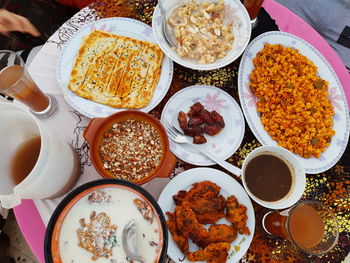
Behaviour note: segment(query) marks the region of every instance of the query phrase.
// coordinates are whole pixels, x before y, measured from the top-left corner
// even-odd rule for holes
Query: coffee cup
[[[262,146],[252,151],[245,159],[242,168],[241,173],[243,185],[249,196],[257,203],[267,208],[274,209],[281,209],[289,207],[295,204],[301,197],[305,189],[306,183],[306,176],[303,168],[295,155],[289,151],[279,146]]]

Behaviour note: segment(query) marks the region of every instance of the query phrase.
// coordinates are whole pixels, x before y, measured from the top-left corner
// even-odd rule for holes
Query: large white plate
[[[313,174],[320,173],[329,169],[336,164],[345,150],[349,137],[349,111],[347,101],[343,90],[339,80],[333,69],[327,61],[312,45],[300,38],[288,33],[276,31],[272,31],[263,34],[254,39],[247,48],[242,57],[239,69],[238,83],[239,95],[242,108],[247,121],[250,128],[260,143],[264,145],[278,145],[264,129],[257,111],[256,104],[256,98],[249,88],[249,78],[254,68],[252,60],[261,49],[263,49],[265,43],[276,44],[292,47],[298,49],[301,54],[309,58],[318,68],[318,75],[323,79],[329,82],[329,97],[334,107],[335,114],[333,118],[334,123],[333,128],[336,133],[333,137],[330,145],[325,152],[321,154],[320,158],[304,158],[298,155],[296,155],[304,168],[306,173]]]
[[[192,184],[208,180],[216,184],[221,187],[221,193],[225,198],[231,195],[235,195],[239,203],[240,203],[247,207],[247,216],[248,214],[247,226],[251,232],[250,236],[238,234],[237,240],[231,243],[231,249],[227,263],[238,262],[243,256],[249,247],[254,235],[255,223],[255,217],[252,203],[244,189],[237,181],[222,171],[210,168],[195,168],[186,171],[178,175],[167,184],[160,195],[158,202],[164,213],[168,211],[173,212],[175,208],[175,205],[172,197],[177,194],[179,190],[189,190],[192,186]],[[180,261],[184,256],[173,240],[171,235],[169,232],[169,239],[168,254],[172,260],[179,263],[182,262],[189,262],[187,259]],[[192,252],[198,249],[196,245],[189,241],[189,250]],[[224,219],[220,219],[217,224],[229,224],[229,222]]]
[[[208,143],[195,145],[203,150],[213,154],[217,157],[224,160],[231,156],[239,147],[243,139],[245,128],[244,118],[241,109],[235,100],[226,92],[216,87],[204,85],[194,85],[181,90],[174,94],[165,105],[161,115],[161,121],[165,120],[174,125],[180,129],[177,118],[180,111],[188,112],[190,108],[195,102],[199,102],[209,111],[215,110],[223,116],[225,122],[225,126],[220,133],[214,136],[204,135]],[[177,157],[186,162],[196,165],[211,165],[215,164],[214,162],[192,147],[191,145],[174,143],[171,139],[170,141],[170,149]],[[191,143],[193,138],[188,136],[187,137]]]
[[[234,20],[233,28],[234,40],[232,48],[225,57],[209,64],[200,64],[193,60],[182,58],[173,50],[171,48],[165,39],[162,30],[162,15],[158,4],[153,14],[152,25],[153,31],[157,42],[164,53],[174,61],[181,65],[192,69],[203,70],[209,70],[223,67],[234,61],[242,54],[250,39],[251,33],[251,25],[248,13],[245,7],[241,4],[239,0],[224,0],[225,5],[228,9],[226,20],[229,21]],[[164,0],[162,1],[166,14],[167,19],[172,14],[174,10],[190,0],[184,0],[180,1],[176,0]],[[196,3],[207,2],[217,2],[217,0],[197,0]]]
[[[68,84],[71,72],[76,56],[81,44],[82,37],[89,34],[92,30],[98,30],[105,31],[141,40],[145,40],[151,42],[156,43],[155,39],[154,39],[151,27],[139,21],[133,19],[118,17],[113,18],[108,18],[95,21],[82,28],[73,35],[61,51],[58,59],[57,70],[57,79],[66,100],[72,107],[84,115],[91,118],[98,117],[105,117],[125,109],[119,108],[115,108],[80,97],[68,89]],[[160,79],[155,89],[154,94],[149,104],[145,107],[140,109],[142,111],[147,112],[153,109],[165,96],[171,84],[173,73],[173,62],[166,56],[164,56]]]

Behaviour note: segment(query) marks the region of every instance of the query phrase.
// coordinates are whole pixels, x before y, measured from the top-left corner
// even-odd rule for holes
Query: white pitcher
[[[44,123],[37,119],[24,109],[11,103],[5,102],[0,102],[0,202],[3,207],[8,208],[12,208],[20,204],[22,199],[41,199],[57,197],[67,192],[75,183],[80,173],[80,163],[74,150],[71,146],[47,127]],[[10,173],[10,168],[11,160],[19,146],[30,139],[39,135],[41,139],[41,146],[39,155],[36,164],[30,173],[23,181],[16,185],[14,183]]]

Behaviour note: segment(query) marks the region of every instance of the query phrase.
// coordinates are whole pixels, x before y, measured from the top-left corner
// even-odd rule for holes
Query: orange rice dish
[[[332,104],[328,97],[328,82],[322,79],[317,76],[317,68],[311,60],[301,54],[295,49],[277,44],[273,45],[266,43],[264,47],[257,55],[253,61],[255,68],[250,77],[249,87],[258,99],[257,104],[257,110],[260,114],[261,121],[265,129],[272,138],[281,146],[302,157],[309,158],[314,156],[318,158],[330,144],[332,137],[335,133],[333,129],[333,118],[334,112]]]

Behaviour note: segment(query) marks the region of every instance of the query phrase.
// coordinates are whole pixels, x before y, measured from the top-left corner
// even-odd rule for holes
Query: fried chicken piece
[[[219,194],[221,188],[214,183],[208,181],[204,181],[199,183],[195,183],[188,193],[184,191],[179,191],[177,195],[173,196],[176,205],[180,205],[185,208],[189,208],[192,209],[199,223],[204,224],[214,224],[216,221],[225,216],[224,209],[225,211],[225,198]]]
[[[202,144],[207,142],[206,138],[202,135],[196,135],[195,137],[194,135],[193,142],[195,144]]]
[[[183,130],[185,130],[187,127],[187,119],[186,114],[182,111],[180,111],[178,115],[178,119],[180,128]]]
[[[184,190],[180,190],[177,195],[174,195],[173,197],[174,203],[178,206],[180,206],[184,199],[187,193],[188,192]]]
[[[180,231],[178,229],[176,224],[174,215],[172,213],[168,212],[166,212],[166,216],[167,215],[169,219],[166,222],[166,223],[174,241],[182,252],[186,254],[188,253],[189,248],[188,239],[182,235]]]
[[[247,212],[247,208],[243,205],[238,203],[238,202],[235,196],[229,196],[226,201],[226,206],[227,210],[226,214],[226,218],[233,226],[235,228],[239,231],[240,234],[243,234],[250,235],[250,231],[246,224],[248,217],[246,213]]]
[[[206,241],[208,245],[211,243],[218,243],[225,242],[230,243],[234,241],[237,238],[238,232],[234,227],[224,224],[220,224],[216,225],[211,225],[208,230],[209,234],[209,235]]]
[[[205,247],[206,241],[207,238],[209,234],[207,230],[200,224],[198,222],[193,211],[189,208],[184,208],[180,206],[177,206],[174,211],[175,219],[177,225],[177,229],[179,229],[184,237],[189,238],[196,244],[201,247]]]
[[[204,181],[202,182],[193,184],[193,187],[191,188],[186,196],[187,199],[191,199],[191,198],[196,196],[199,197],[209,198],[214,197],[219,195],[220,191],[221,188],[217,185],[214,183],[210,181]]]
[[[182,206],[191,208],[195,214],[197,219],[199,223],[204,224],[214,224],[220,219],[225,217],[225,201],[226,201],[224,197],[220,195],[221,196],[215,196],[208,198],[201,197],[199,196],[195,196],[191,198],[185,198],[182,203]]]
[[[228,251],[229,252],[231,247],[229,243],[222,242],[220,243],[213,243],[209,245],[204,249],[198,250],[194,252],[191,252],[187,254],[187,259],[190,261],[206,261],[209,263],[225,263],[227,259],[228,255]]]

